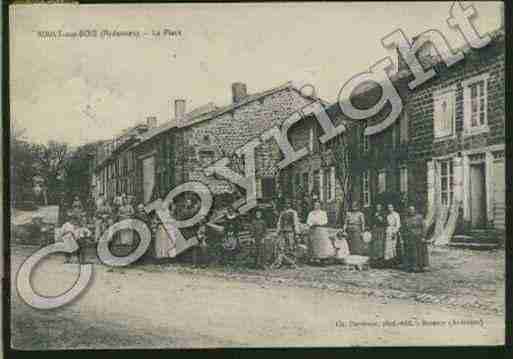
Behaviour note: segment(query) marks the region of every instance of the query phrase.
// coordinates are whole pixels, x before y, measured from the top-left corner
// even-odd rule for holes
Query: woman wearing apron
[[[351,210],[347,212],[344,226],[343,227],[343,231],[347,233],[349,247],[351,255],[366,255],[366,247],[363,241],[362,236],[362,232],[365,231],[365,218],[363,213],[359,209],[358,203],[353,202]]]
[[[397,261],[397,245],[399,230],[401,226],[400,217],[398,213],[394,209],[393,205],[389,203],[388,208],[388,214],[386,218],[387,225],[385,235],[385,240],[384,261],[390,264],[395,261]]]
[[[377,204],[375,212],[372,217],[372,240],[370,244],[370,255],[371,265],[375,267],[380,267],[383,263],[385,244],[386,217],[381,204]]]
[[[324,226],[328,223],[327,214],[324,210],[321,209],[321,205],[319,201],[314,201],[314,209],[309,214],[307,220],[307,224],[310,229],[309,234],[310,239],[309,242],[309,252],[311,260],[319,260],[334,256],[335,252],[327,234],[323,228],[318,228]]]

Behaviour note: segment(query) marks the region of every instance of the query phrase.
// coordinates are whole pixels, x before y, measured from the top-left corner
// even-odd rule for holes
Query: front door
[[[143,182],[143,193],[144,203],[148,203],[151,199],[152,194],[155,183],[155,159],[153,155],[142,160]]]
[[[471,223],[474,228],[485,227],[487,222],[486,213],[486,183],[485,166],[484,162],[479,164],[474,164],[470,166],[470,190],[471,212]]]

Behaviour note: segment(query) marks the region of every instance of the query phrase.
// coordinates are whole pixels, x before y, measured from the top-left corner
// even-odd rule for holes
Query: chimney
[[[186,112],[186,100],[184,99],[175,99],[174,104],[174,106],[175,120],[179,121],[180,120],[183,118]]]
[[[503,1],[501,5],[500,6],[500,10],[499,8],[500,14],[500,27],[501,29],[505,29],[505,18],[504,20],[505,14],[505,8],[504,3]]]
[[[146,121],[146,122],[148,129],[149,129],[153,128],[157,126],[157,120],[156,116],[147,116]]]
[[[247,84],[238,82],[232,84],[232,95],[233,103],[237,103],[243,100],[247,95],[247,90],[246,85]]]

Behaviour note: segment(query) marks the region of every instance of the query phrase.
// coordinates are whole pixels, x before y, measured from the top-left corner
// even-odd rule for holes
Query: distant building
[[[94,170],[92,176],[95,198],[101,195],[109,199],[114,198],[117,194],[125,193],[128,195],[135,195],[135,159],[131,147],[139,141],[139,137],[150,129],[156,126],[156,117],[148,117],[146,124],[139,124],[126,130],[111,140],[105,141],[97,148],[96,155],[93,161]]]
[[[99,160],[95,170],[99,190],[98,194],[111,198],[118,193],[125,193],[135,196],[137,202],[147,203],[155,199],[164,197],[175,186],[190,181],[200,181],[206,184],[216,197],[237,195],[236,186],[223,179],[204,175],[203,170],[208,164],[226,156],[230,157],[234,155],[234,150],[257,137],[266,130],[280,124],[292,114],[307,105],[320,100],[313,96],[305,95],[290,83],[258,93],[248,94],[244,83],[234,83],[232,87],[232,104],[222,107],[218,107],[210,103],[186,113],[186,101],[180,98],[170,103],[174,116],[160,126],[149,126],[143,131],[132,131],[130,135],[124,135],[124,141],[116,140],[106,144],[98,154]],[[256,156],[257,196],[260,202],[269,202],[278,195],[280,185],[277,164],[281,159],[282,155],[276,142],[271,139],[256,148]]]

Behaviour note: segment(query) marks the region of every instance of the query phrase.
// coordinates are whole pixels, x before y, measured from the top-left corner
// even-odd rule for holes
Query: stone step
[[[499,248],[499,244],[495,243],[485,243],[465,242],[452,242],[452,240],[449,244],[450,247],[461,248],[473,249],[480,250],[486,250],[495,249]]]

